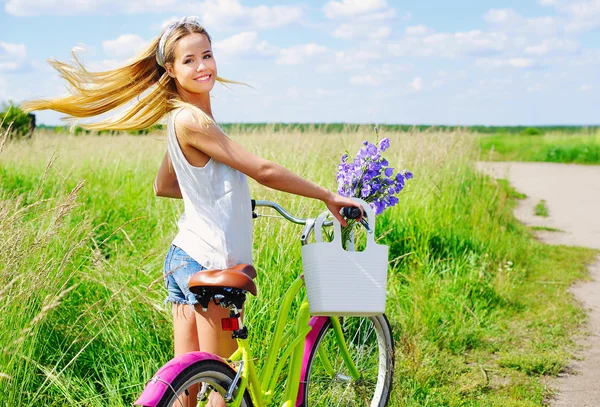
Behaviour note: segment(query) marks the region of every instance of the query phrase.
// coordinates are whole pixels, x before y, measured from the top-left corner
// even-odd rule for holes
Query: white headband
[[[159,65],[164,68],[165,61],[164,60],[164,49],[166,41],[173,30],[179,26],[189,23],[193,24],[201,28],[201,24],[197,16],[188,16],[180,19],[180,20],[173,23],[168,26],[164,32],[161,37],[156,55],[156,60]]]

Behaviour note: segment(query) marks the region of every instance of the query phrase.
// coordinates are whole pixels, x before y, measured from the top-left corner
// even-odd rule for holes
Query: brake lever
[[[315,218],[308,218],[310,219],[306,219],[306,223],[301,236],[301,243],[303,246],[307,244],[308,240],[308,237],[314,228],[316,220]]]
[[[368,222],[363,218],[360,222],[365,228],[369,233],[373,233],[369,226]]]

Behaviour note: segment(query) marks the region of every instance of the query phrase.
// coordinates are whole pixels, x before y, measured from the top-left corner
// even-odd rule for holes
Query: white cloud
[[[17,16],[27,16],[47,14],[56,15],[66,15],[81,14],[96,11],[99,3],[104,3],[101,1],[96,2],[91,1],[69,0],[8,0],[5,6],[5,13]]]
[[[600,49],[584,49],[575,57],[571,57],[562,61],[567,63],[568,66],[573,67],[584,67],[588,68],[597,72],[597,67],[600,66]]]
[[[327,97],[331,96],[342,95],[344,92],[342,90],[328,89],[317,88],[315,92],[315,95],[319,97]]]
[[[373,30],[368,33],[368,38],[373,39],[384,39],[389,37],[391,33],[391,28],[388,26],[381,26]]]
[[[424,43],[438,48],[438,51],[448,50],[452,53],[466,55],[480,55],[497,53],[503,50],[508,39],[507,35],[500,33],[487,33],[477,30],[473,30],[466,32],[459,32],[452,34],[434,34],[423,39]]]
[[[214,48],[217,58],[223,55],[227,57],[232,56],[242,56],[249,53],[255,53],[266,56],[271,55],[275,55],[279,53],[279,49],[265,41],[259,41],[257,32],[243,32],[220,41],[215,42]]]
[[[533,34],[543,36],[551,35],[557,33],[563,25],[559,19],[551,16],[547,16],[528,18],[523,17],[512,9],[490,9],[484,16],[484,20],[498,31],[527,34]]]
[[[410,26],[405,28],[405,32],[407,35],[420,36],[431,34],[434,30],[424,25],[417,25],[415,26]]]
[[[356,51],[339,51],[335,53],[335,60],[340,66],[344,66],[348,67],[354,64],[358,63],[362,67],[374,60],[378,60],[382,58],[382,54],[372,51],[366,51],[360,50]]]
[[[61,94],[64,94],[65,90],[64,81],[55,74],[57,72],[47,64],[47,70],[53,72],[50,75],[40,70],[25,73],[22,69],[15,73],[9,72],[0,75],[0,102],[12,101],[18,104],[25,100],[30,100],[36,98],[54,97]],[[45,115],[50,112],[37,112],[36,115],[41,114]]]
[[[455,97],[460,100],[466,99],[470,99],[477,96],[481,93],[479,89],[471,88],[469,88],[457,94]]]
[[[389,7],[386,0],[343,0],[341,1],[329,1],[323,8],[326,17],[330,19],[344,19],[348,21],[340,25],[331,33],[331,37],[346,39],[361,38],[373,40],[379,40],[387,38],[391,35],[392,30],[390,26],[386,24],[386,20],[394,19],[396,15],[395,9]]]
[[[179,14],[179,17],[172,18],[160,25],[165,25],[180,18],[184,15],[197,15],[202,17],[202,23],[212,30],[255,28],[271,28],[285,26],[298,21],[304,16],[303,8],[298,6],[266,6],[262,5],[251,7],[242,5],[240,0],[207,0],[200,2],[189,0],[130,0],[126,1],[114,0],[8,0],[5,6],[5,12],[17,16],[50,15],[111,14],[144,14],[150,12],[156,14],[162,13]]]
[[[365,85],[363,86],[377,85],[381,83],[381,79],[375,77],[371,75],[355,75],[350,78],[350,82],[355,85]]]
[[[438,87],[443,85],[447,83],[451,83],[465,80],[469,76],[467,71],[463,69],[459,70],[450,72],[443,70],[439,70],[437,73],[438,78],[432,82],[432,87]]]
[[[354,17],[387,10],[388,8],[386,0],[344,0],[340,1],[330,1],[322,8],[327,18],[332,19],[343,17]]]
[[[360,24],[357,23],[353,24],[341,24],[331,35],[336,38],[349,39],[355,38],[384,39],[390,36],[391,32],[391,28],[388,26],[380,26],[376,27],[365,24]]]
[[[139,35],[133,34],[124,34],[113,40],[102,41],[102,44],[104,51],[109,57],[123,58],[127,58],[137,54],[143,50],[148,44],[148,42],[142,39]]]
[[[256,44],[258,36],[256,32],[242,32],[226,39],[219,41],[214,44],[215,51],[222,53],[235,53],[246,52],[255,49]]]
[[[387,46],[388,52],[392,55],[398,57],[430,56],[433,55],[433,48],[425,46],[422,41],[422,38],[408,36],[401,39],[397,42],[390,42]]]
[[[485,89],[487,91],[497,91],[504,90],[513,85],[514,81],[512,75],[507,77],[493,78],[480,79],[479,84],[481,89]]]
[[[544,6],[549,6],[554,8],[558,11],[566,16],[566,21],[564,24],[566,32],[582,32],[592,30],[600,27],[600,0],[539,0],[538,2]]]
[[[484,19],[489,23],[494,24],[502,24],[511,22],[522,19],[514,10],[510,9],[491,9],[484,15]]]
[[[27,55],[27,48],[25,44],[15,44],[0,42],[0,72],[15,71],[21,69],[24,65],[26,61]]]
[[[413,16],[411,12],[406,12],[406,13],[401,16],[400,15],[400,20],[405,21],[409,21],[411,20]]]
[[[147,13],[149,9],[156,13],[163,12],[174,11],[183,4],[186,3],[179,0],[130,0],[126,2],[115,0],[8,0],[5,6],[5,11],[9,14],[17,16],[50,15],[74,15],[98,13],[107,14],[128,14]]]
[[[411,71],[413,68],[413,66],[409,64],[394,64],[386,63],[379,66],[371,67],[370,71],[377,75],[385,77],[388,79],[395,77],[401,73]]]
[[[576,19],[571,21],[566,24],[565,29],[568,32],[578,33],[581,32],[590,31],[600,26],[600,21],[593,19]]]
[[[528,58],[511,58],[501,59],[484,58],[476,60],[476,66],[486,69],[491,69],[507,67],[523,69],[524,68],[531,68],[537,65],[535,60]]]
[[[325,60],[315,68],[317,73],[335,73],[341,71],[358,71],[362,73],[367,71],[370,72],[377,71],[378,68],[374,68],[373,65],[374,61],[379,61],[385,57],[379,52],[360,50],[339,51],[326,55]]]
[[[503,33],[489,33],[476,30],[471,31],[451,33],[435,33],[424,36],[406,36],[398,42],[388,44],[388,51],[395,56],[424,56],[447,57],[452,58],[462,56],[480,56],[497,54],[505,50],[509,39],[507,35]]]
[[[590,85],[581,85],[579,88],[580,91],[583,92],[590,91],[593,87]]]
[[[251,7],[243,6],[239,0],[209,0],[195,7],[203,18],[203,23],[208,27],[217,29],[221,26],[238,29],[241,27],[251,27],[261,29],[283,27],[298,21],[303,17],[303,8],[296,6],[276,6],[270,7],[262,5]]]
[[[562,19],[551,16],[544,16],[542,17],[530,18],[526,20],[523,32],[531,32],[542,36],[547,35],[552,35],[556,33],[561,31],[561,27],[563,23]]]
[[[261,5],[253,8],[249,8],[249,13],[255,25],[259,28],[273,28],[286,26],[300,20],[303,15],[303,11],[301,7],[285,6],[277,6],[269,7]]]
[[[327,47],[322,46],[315,43],[309,43],[309,44],[294,46],[289,48],[281,49],[279,57],[277,60],[277,64],[290,65],[294,65],[307,62],[307,61],[319,56],[325,55],[329,51]]]
[[[416,91],[421,91],[423,88],[423,79],[420,77],[416,77],[410,82],[408,86],[413,90]]]
[[[154,29],[157,29],[161,31],[166,28],[166,27],[172,23],[180,20],[181,18],[182,17],[172,16],[164,20],[160,23],[156,25],[153,26]]]
[[[215,51],[219,53],[238,53],[247,52],[255,49],[257,42],[258,36],[256,32],[242,32],[240,33],[220,41],[215,42],[214,47]]]
[[[540,92],[544,90],[546,88],[541,84],[537,83],[527,87],[526,91],[531,93],[535,92]]]
[[[371,21],[375,22],[380,21],[392,19],[396,17],[396,12],[394,8],[389,8],[385,10],[380,12],[361,15],[357,16],[356,18],[363,21]],[[411,19],[412,15],[408,13],[400,17],[403,21],[407,21]]]
[[[541,43],[534,45],[528,46],[524,49],[526,54],[535,55],[542,55],[563,53],[566,54],[572,54],[578,52],[580,48],[576,42],[569,40],[554,38],[549,39],[544,39]]]
[[[596,17],[600,15],[600,0],[589,0],[585,1],[580,1],[567,3],[563,6],[563,10],[564,10],[574,17],[581,19],[587,19]]]

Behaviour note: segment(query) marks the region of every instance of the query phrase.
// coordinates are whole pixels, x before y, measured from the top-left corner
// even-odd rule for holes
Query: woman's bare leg
[[[232,332],[222,330],[221,319],[229,317],[229,310],[220,306],[210,303],[207,311],[203,311],[200,305],[196,304],[196,319],[197,335],[200,348],[200,351],[213,353],[227,359],[237,348],[237,344],[236,340],[232,338]]]
[[[198,333],[196,323],[196,313],[191,305],[174,303],[172,307],[174,330],[174,350],[175,356],[190,352],[199,351]],[[197,393],[197,389],[189,389],[190,393],[189,396],[183,396],[179,399],[183,406],[188,407],[195,406],[195,402]]]
[[[174,328],[174,340],[175,356],[188,352],[199,351],[212,353],[225,358],[229,357],[237,348],[237,343],[232,337],[232,331],[223,331],[221,327],[221,319],[229,317],[229,310],[210,303],[208,311],[204,312],[199,305],[195,305],[195,312],[189,305],[181,304],[173,304],[172,308]],[[198,389],[190,389],[189,397],[182,396],[181,401],[185,407],[194,406]],[[222,398],[211,396],[211,407],[225,407],[226,405]]]
[[[236,340],[232,338],[232,331],[223,331],[221,325],[221,319],[229,317],[229,310],[215,305],[214,303],[210,303],[207,311],[202,311],[201,305],[196,305],[196,320],[197,334],[200,351],[213,353],[224,358],[229,358],[237,348],[237,344]],[[225,407],[226,405],[223,398],[214,393],[215,397],[210,397],[211,407]]]

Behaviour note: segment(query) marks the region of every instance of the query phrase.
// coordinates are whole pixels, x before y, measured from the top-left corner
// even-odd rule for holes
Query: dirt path
[[[516,190],[528,195],[515,210],[515,215],[521,222],[531,226],[544,226],[562,230],[560,232],[539,232],[539,238],[549,244],[556,244],[582,246],[600,249],[600,166],[585,166],[566,164],[534,163],[518,163],[479,163],[478,167],[483,171],[497,178],[507,179]],[[600,259],[589,267],[592,281],[578,284],[572,287],[571,291],[589,312],[588,336],[580,340],[584,350],[577,355],[578,360],[573,361],[568,369],[569,373],[562,374],[550,385],[557,390],[557,397],[549,404],[553,407],[600,407]],[[534,208],[543,199],[550,215],[546,218],[534,215]]]

